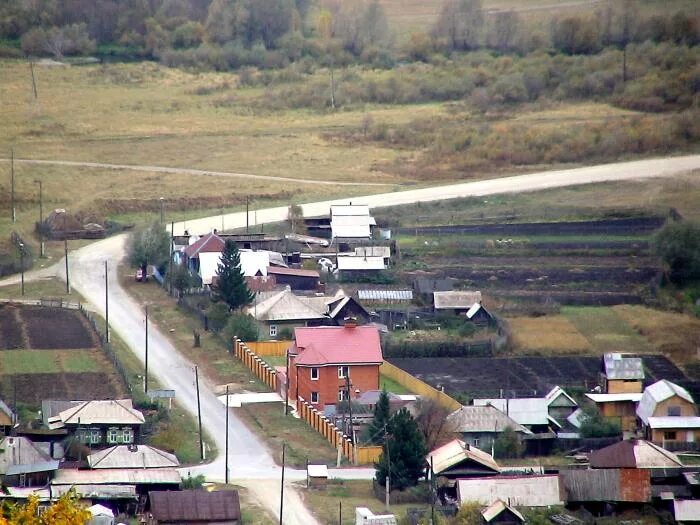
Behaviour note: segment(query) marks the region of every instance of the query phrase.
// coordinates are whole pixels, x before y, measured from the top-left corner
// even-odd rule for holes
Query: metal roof
[[[413,294],[412,290],[358,290],[357,292],[359,300],[391,302],[397,301],[413,301]]]
[[[338,270],[381,270],[385,269],[384,257],[372,256],[338,255],[337,260],[337,264]]]
[[[488,505],[497,499],[509,501],[512,506],[541,507],[553,505],[561,505],[563,501],[559,478],[557,475],[528,475],[524,476],[507,476],[465,479],[457,479],[457,490],[459,503],[474,502],[484,505]]]
[[[287,289],[280,291],[259,294],[254,300],[255,302],[247,308],[246,312],[260,321],[285,321],[322,319],[326,317],[326,312],[313,307],[312,302],[305,300],[306,298],[301,296],[297,296],[287,288]]]
[[[525,518],[514,508],[506,504],[502,500],[498,499],[481,512],[482,516],[487,523],[491,521],[499,515],[505,511],[509,511],[518,518],[521,522],[525,522]]]
[[[335,217],[344,216],[369,216],[369,206],[365,204],[354,204],[350,203],[348,204],[339,204],[330,206],[330,212],[331,218]]]
[[[151,511],[154,519],[159,522],[204,522],[208,523],[222,521],[230,522],[241,519],[241,512],[238,491],[234,490],[210,491],[201,490],[167,491],[155,491],[149,492]]]
[[[590,456],[590,464],[592,468],[639,468],[643,469],[664,468],[677,468],[683,466],[681,462],[676,455],[646,440],[631,439],[616,443],[593,452]]]
[[[121,484],[178,484],[182,481],[180,474],[176,469],[170,468],[146,469],[97,469],[93,470],[61,469],[57,471],[51,483],[53,485],[91,485],[110,484],[114,485]]]
[[[648,426],[653,429],[700,429],[700,417],[696,416],[688,416],[684,417],[680,416],[674,416],[652,417],[654,416],[648,418]]]
[[[76,494],[81,497],[87,499],[91,498],[100,499],[137,499],[136,485],[114,484],[81,484],[79,485],[51,485],[51,492],[54,497],[59,497],[67,493],[72,489],[75,490]]]
[[[307,327],[295,329],[295,343],[292,352],[298,354],[294,364],[306,366],[322,366],[339,364],[379,364],[383,362],[381,346],[377,328],[369,325],[351,327],[346,325],[339,327],[326,326],[322,327]]]
[[[700,500],[674,500],[673,504],[674,506],[674,517],[677,522],[682,522],[686,521],[691,522],[695,522],[700,521]]]
[[[686,389],[667,380],[663,379],[645,388],[643,394],[636,412],[639,418],[646,424],[649,417],[653,416],[656,409],[657,404],[673,397],[677,396],[690,403],[694,403],[693,399]]]
[[[328,469],[327,465],[323,464],[308,464],[307,468],[308,476],[318,478],[328,478]]]
[[[279,267],[271,266],[267,268],[267,274],[296,276],[301,277],[309,277],[318,279],[320,276],[318,271],[314,270],[291,268]]]
[[[491,399],[474,399],[472,403],[476,406],[486,406],[491,405],[507,415],[521,425],[546,425],[549,423],[548,416],[548,406],[546,398],[515,398],[513,399],[493,398]]]
[[[33,442],[25,437],[18,437],[13,436],[3,438],[0,442],[0,475],[5,474],[8,468],[13,465],[23,465],[46,462],[51,459],[49,455],[39,450]]]
[[[616,380],[645,379],[642,359],[637,357],[625,357],[624,354],[616,353],[608,353],[603,356],[606,377],[610,380]]]
[[[133,409],[132,399],[122,399],[120,400],[97,400],[81,402],[76,406],[60,412],[57,420],[49,428],[59,428],[67,424],[79,425],[102,424],[115,424],[138,425],[142,424],[146,421],[143,415],[139,410]]]
[[[117,468],[148,468],[179,467],[179,462],[175,455],[147,445],[118,445],[90,454],[87,459],[90,468],[96,469]]]
[[[526,434],[533,434],[530,430],[518,423],[501,411],[491,406],[464,406],[448,416],[448,419],[453,426],[456,432],[466,433],[473,432],[485,432],[490,433],[503,431],[508,427],[513,428],[516,432],[520,432]]]
[[[570,402],[570,406],[576,407],[579,404],[568,394],[559,386],[556,386],[545,395],[545,398],[549,407],[554,402],[561,396],[563,396]]]
[[[567,496],[567,501],[578,502],[607,501],[618,502],[650,502],[652,497],[650,475],[649,470],[639,469],[572,469],[570,470],[560,470],[561,481]]]
[[[356,256],[377,256],[385,258],[390,258],[391,254],[391,250],[389,246],[362,246],[358,247],[355,247],[354,252]]]
[[[448,443],[430,452],[426,459],[426,463],[430,465],[432,459],[432,465],[433,473],[437,475],[458,464],[466,460],[475,462],[497,473],[500,472],[500,468],[491,455],[477,448],[468,445],[464,442],[458,439],[454,439]]]
[[[202,237],[190,244],[184,249],[184,253],[191,258],[196,257],[204,253],[221,253],[223,250],[226,242],[216,234],[212,232]]]
[[[476,303],[480,303],[482,299],[481,292],[479,291],[437,291],[433,293],[434,309],[469,309]]]
[[[643,395],[642,393],[617,393],[613,394],[599,393],[586,393],[585,396],[590,399],[596,403],[619,402],[627,401],[636,403],[640,401]]]
[[[5,474],[8,476],[30,473],[43,472],[56,471],[59,467],[59,460],[50,460],[48,461],[44,461],[26,464],[18,464],[9,466]]]

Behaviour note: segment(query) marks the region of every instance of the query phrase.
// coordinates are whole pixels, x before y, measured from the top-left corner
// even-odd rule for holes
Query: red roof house
[[[184,252],[188,258],[197,258],[200,253],[220,253],[223,251],[225,244],[224,240],[215,233],[213,232],[203,236],[195,242],[185,247]]]
[[[293,398],[300,397],[321,409],[327,405],[332,405],[347,399],[348,377],[353,398],[358,398],[363,392],[379,389],[379,367],[383,361],[378,329],[370,325],[358,326],[351,323],[344,326],[304,327],[295,329],[295,341],[289,349],[290,368],[289,395]]]

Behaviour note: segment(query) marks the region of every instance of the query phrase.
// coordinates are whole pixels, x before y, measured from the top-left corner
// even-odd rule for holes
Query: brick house
[[[379,367],[383,361],[378,329],[371,325],[359,326],[348,322],[343,326],[328,326],[295,328],[294,341],[289,350],[289,389],[290,397],[295,398],[301,397],[320,409],[347,399],[349,383],[353,398],[358,398],[363,392],[379,389]]]

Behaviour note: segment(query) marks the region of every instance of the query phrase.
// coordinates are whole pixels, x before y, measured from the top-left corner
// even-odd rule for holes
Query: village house
[[[133,407],[131,399],[115,400],[69,401],[42,401],[42,416],[49,429],[66,429],[82,443],[94,447],[100,447],[110,445],[135,443],[139,441],[140,430],[145,421],[143,413]]]
[[[467,502],[476,502],[482,505],[487,505],[496,500],[508,501],[511,505],[529,507],[546,507],[563,504],[565,500],[565,495],[560,484],[559,475],[507,475],[479,478],[460,479],[456,480],[457,500],[460,506]]]
[[[578,408],[578,403],[559,386],[554,386],[545,396],[547,406],[548,416],[556,421],[562,427],[568,419]]]
[[[51,476],[58,468],[59,462],[54,460],[47,454],[38,448],[28,438],[15,436],[8,436],[0,440],[0,484],[13,487],[41,487],[47,485]]]
[[[516,422],[537,434],[550,432],[561,427],[557,421],[549,415],[548,404],[546,398],[493,398],[489,399],[474,399],[472,403],[476,406],[493,406],[511,418]]]
[[[150,512],[145,523],[149,525],[239,525],[241,521],[241,509],[238,491],[234,490],[211,491],[201,490],[185,490],[176,492],[168,491],[151,491],[149,495],[150,503]]]
[[[357,242],[366,240],[371,238],[372,232],[372,228],[377,225],[375,219],[370,215],[369,206],[350,203],[346,205],[332,205],[330,208],[330,221],[331,237],[334,242]]]
[[[370,278],[386,268],[384,258],[380,256],[365,256],[347,255],[339,254],[337,257],[337,270],[339,279],[351,280],[361,278]]]
[[[620,353],[607,353],[603,355],[601,381],[604,392],[609,394],[632,393],[641,393],[643,388],[643,381],[645,376],[642,359],[637,357],[630,357]]]
[[[15,416],[12,410],[0,399],[0,436],[8,434],[15,420]]]
[[[379,367],[383,361],[378,329],[371,325],[360,326],[347,323],[341,327],[318,327],[296,328],[294,332],[294,341],[289,350],[289,393],[295,399],[301,397],[322,411],[326,405],[332,405],[348,400],[348,388],[353,399],[361,396],[363,392],[379,389]]]
[[[492,450],[495,439],[507,428],[511,428],[522,438],[533,435],[532,431],[515,421],[503,412],[492,406],[464,406],[449,415],[448,420],[450,426],[460,439],[471,446],[485,450]]]
[[[157,468],[176,468],[180,466],[178,459],[175,455],[148,445],[120,445],[101,450],[90,454],[87,458],[88,465],[91,469],[140,468],[144,469]]]
[[[482,300],[481,291],[437,291],[433,293],[433,307],[435,312],[440,313],[452,313],[461,316],[465,316],[476,305],[480,305]]]
[[[434,476],[439,476],[452,480],[460,478],[492,476],[500,473],[500,468],[491,455],[458,439],[454,439],[430,452],[426,459],[427,471]]]
[[[668,441],[695,442],[700,440],[700,418],[697,414],[697,408],[691,395],[686,389],[667,380],[661,380],[645,388],[636,412],[646,438],[662,446]]]

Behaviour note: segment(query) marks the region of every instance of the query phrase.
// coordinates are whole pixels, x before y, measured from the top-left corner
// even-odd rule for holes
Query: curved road
[[[537,173],[505,178],[399,192],[352,199],[374,207],[440,200],[461,197],[528,191],[598,182],[672,176],[700,168],[700,155],[611,164],[584,168]],[[124,255],[125,235],[119,235],[92,244],[71,253],[70,260],[71,282],[99,314],[104,315],[104,260],[110,262],[110,327],[123,338],[139,359],[143,361],[143,314],[140,306],[120,286],[114,269]],[[279,480],[280,472],[262,441],[231,414],[230,421],[230,471],[232,480],[259,480],[249,486],[263,505],[276,514],[279,503],[275,480]],[[149,353],[150,370],[165,388],[176,389],[177,401],[195,416],[197,406],[192,364],[181,355],[157,327],[151,327]],[[219,454],[211,463],[187,469],[193,475],[204,473],[209,480],[221,481],[224,477],[224,441],[225,409],[215,396],[212,385],[202,378],[200,384],[203,427],[216,443]],[[317,523],[302,503],[297,492],[286,490],[284,523],[292,525],[313,525]],[[221,215],[175,224],[175,234],[187,228],[190,232],[205,233],[220,225]],[[287,207],[257,210],[258,223],[277,222],[286,219]],[[330,473],[337,477],[366,479],[372,476],[372,469],[344,469]],[[305,216],[328,214],[330,204],[344,200],[305,204],[303,208]],[[245,213],[233,213],[225,217],[228,228],[245,227]],[[52,273],[65,279],[63,261],[49,269],[32,272],[36,278]],[[304,479],[304,472],[289,469],[285,479],[293,480]],[[4,281],[10,282],[19,280],[17,276]]]

